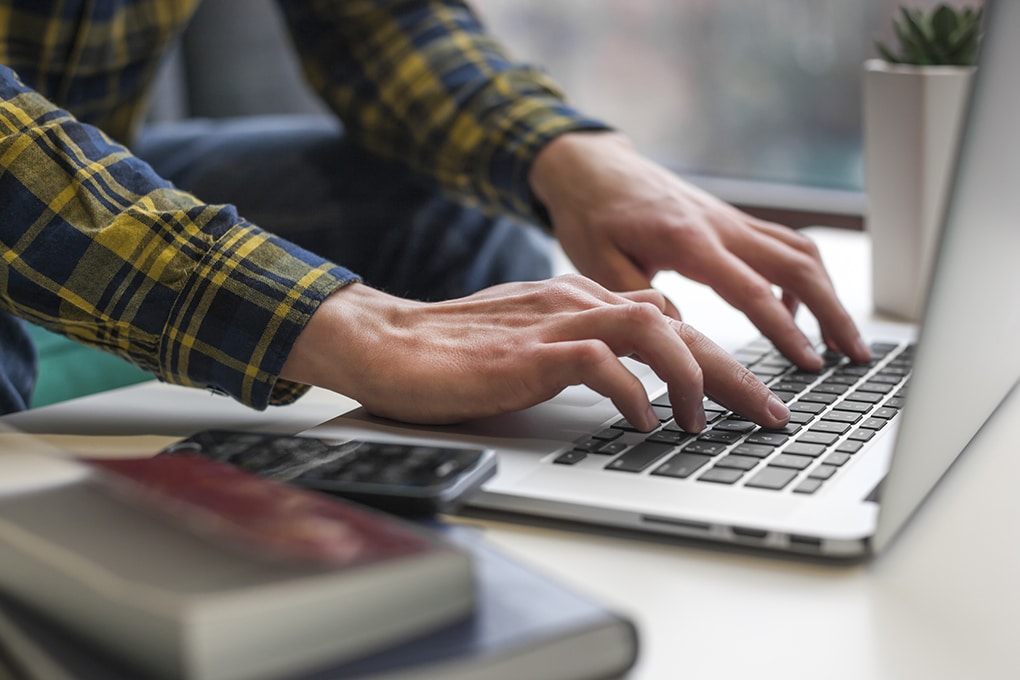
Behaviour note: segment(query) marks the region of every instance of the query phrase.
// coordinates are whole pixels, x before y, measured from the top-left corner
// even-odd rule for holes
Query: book
[[[336,664],[409,639],[467,616],[473,610],[475,589],[472,557],[431,531],[354,504],[254,476],[239,469],[198,456],[82,461],[60,460],[38,455],[3,453],[0,462],[0,588],[9,598],[143,677],[206,680],[286,677]]]
[[[472,617],[347,663],[324,666],[314,671],[287,676],[288,680],[518,680],[525,678],[560,680],[615,678],[627,673],[638,657],[638,634],[632,621],[489,546],[476,527],[433,525],[473,557],[478,588],[476,607]],[[148,676],[135,674],[101,649],[94,649],[77,634],[61,628],[42,616],[0,595],[0,656],[4,650],[26,677],[36,680],[145,680]]]

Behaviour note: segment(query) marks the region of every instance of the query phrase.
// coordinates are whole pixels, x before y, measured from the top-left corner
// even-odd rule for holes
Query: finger
[[[656,289],[647,289],[647,290],[618,293],[621,297],[633,302],[648,302],[659,307],[663,314],[678,321],[682,320],[680,312],[671,300],[664,294]]]
[[[674,327],[703,370],[705,391],[716,401],[737,413],[765,427],[772,428],[783,427],[789,420],[789,410],[768,388],[762,381],[743,365],[736,361],[725,351],[690,325],[674,323]]]
[[[747,242],[734,246],[733,251],[763,275],[803,301],[818,320],[822,335],[832,340],[832,348],[847,355],[856,361],[865,362],[870,359],[870,350],[864,342],[855,324],[838,299],[816,248],[809,240],[785,228],[760,222],[757,227],[761,233]]]
[[[610,399],[623,416],[631,423],[644,431],[649,431],[658,426],[659,421],[650,404],[646,391],[640,380],[624,366],[614,352],[604,343],[597,340],[589,339],[548,344],[543,349],[539,367],[546,379],[552,378],[561,388],[569,385],[584,384],[596,392]]]
[[[689,431],[700,431],[705,425],[703,402],[704,391],[701,368],[687,347],[676,333],[671,324],[685,325],[666,316],[654,305],[633,303],[606,306],[581,313],[568,315],[558,320],[554,328],[548,329],[546,339],[575,340],[597,339],[603,343],[617,356],[636,355],[654,371],[658,377],[668,384],[675,418],[680,425]]]
[[[799,298],[788,291],[784,290],[782,293],[782,302],[789,312],[791,317],[795,318],[801,302]]]
[[[718,262],[721,274],[706,281],[729,303],[744,313],[759,330],[774,343],[778,350],[804,370],[819,370],[823,363],[812,344],[796,324],[786,306],[773,293],[771,283],[742,259],[730,251],[719,248],[713,259]]]

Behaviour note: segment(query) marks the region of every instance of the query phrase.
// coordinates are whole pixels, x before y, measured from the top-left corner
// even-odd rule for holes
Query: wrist
[[[633,145],[628,137],[618,132],[607,130],[583,130],[566,133],[557,137],[544,146],[533,162],[528,179],[533,196],[548,209],[558,196],[571,186],[576,186],[577,169],[591,160],[592,156],[607,148],[633,150]]]
[[[280,373],[280,378],[294,382],[323,387],[356,399],[361,371],[365,370],[369,356],[365,352],[376,346],[384,325],[392,325],[401,308],[414,303],[396,298],[366,285],[355,282],[335,291],[323,300],[295,341]]]

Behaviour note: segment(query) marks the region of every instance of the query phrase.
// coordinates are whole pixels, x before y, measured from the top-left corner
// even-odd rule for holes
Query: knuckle
[[[775,295],[770,284],[764,281],[756,280],[750,280],[745,282],[741,287],[741,297],[749,303],[756,306],[773,302],[775,299]]]
[[[618,313],[622,314],[626,322],[631,324],[645,326],[653,324],[661,321],[663,316],[661,310],[653,304],[649,302],[631,302],[626,304],[618,306]]]
[[[817,245],[813,240],[798,233],[794,232],[793,235],[793,242],[796,248],[813,259],[820,260],[821,258],[821,253]]]
[[[819,261],[805,255],[800,255],[791,259],[786,268],[786,270],[791,279],[799,284],[806,284],[810,282],[816,281],[821,272],[821,266]]]

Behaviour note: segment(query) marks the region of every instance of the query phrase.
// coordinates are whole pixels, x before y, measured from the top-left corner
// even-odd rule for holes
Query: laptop
[[[874,361],[868,366],[851,365],[835,355],[820,374],[804,373],[789,365],[762,339],[735,353],[788,402],[795,417],[785,431],[765,431],[706,401],[710,426],[697,436],[684,433],[670,421],[664,385],[639,363],[628,364],[643,382],[664,423],[651,436],[631,429],[608,400],[583,387],[570,387],[552,400],[526,410],[452,427],[403,426],[356,411],[311,430],[307,434],[353,434],[487,446],[499,452],[499,471],[468,503],[470,509],[710,540],[837,558],[865,557],[883,549],[1020,379],[1020,207],[1020,128],[1014,119],[1020,100],[1013,70],[1020,61],[1020,43],[1010,36],[1020,25],[1020,3],[1010,2],[989,6],[981,58],[962,135],[922,324],[873,341]]]

